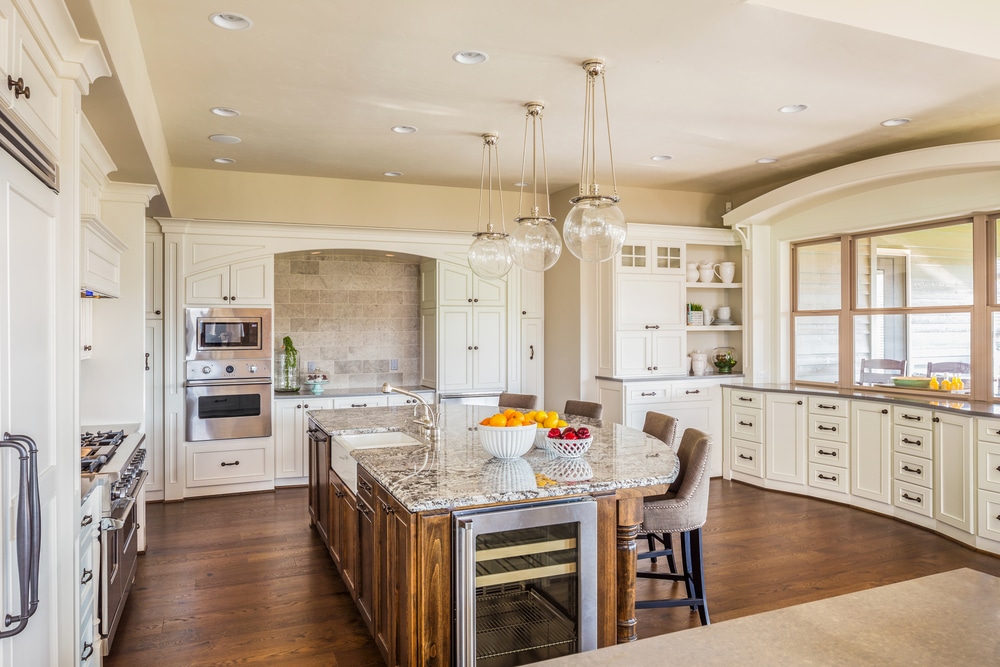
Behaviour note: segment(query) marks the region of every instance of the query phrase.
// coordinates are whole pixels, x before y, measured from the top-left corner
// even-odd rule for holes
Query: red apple
[[[552,427],[548,432],[547,437],[550,438],[561,438],[562,434],[559,428]]]
[[[590,437],[590,432],[588,428],[584,426],[577,428],[576,433],[578,438],[583,439]]]
[[[576,440],[578,435],[574,432],[569,432],[567,433],[563,433],[562,438],[562,439],[569,440]]]

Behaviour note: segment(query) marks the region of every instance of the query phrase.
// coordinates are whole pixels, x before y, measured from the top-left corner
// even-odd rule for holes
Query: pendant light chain
[[[601,77],[604,99],[606,126],[612,183],[613,195],[617,198],[617,184],[614,159],[612,143],[610,117],[606,84],[603,67],[600,74]]]

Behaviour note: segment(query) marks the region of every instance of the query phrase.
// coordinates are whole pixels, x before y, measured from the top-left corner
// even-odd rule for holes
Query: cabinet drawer
[[[387,396],[387,405],[392,406],[396,406],[415,405],[419,403],[419,400],[395,393]],[[434,403],[434,392],[424,392],[413,392],[422,397],[429,404]]]
[[[822,465],[843,468],[848,468],[848,459],[847,454],[849,450],[846,445],[840,445],[820,440],[809,439],[809,458],[810,462]]]
[[[931,432],[926,430],[896,426],[893,428],[894,440],[894,451],[916,455],[930,459],[932,457]]]
[[[718,384],[679,382],[672,385],[671,398],[675,401],[708,401],[717,399],[717,393],[721,390]]]
[[[738,471],[755,477],[762,478],[763,474],[762,458],[761,454],[762,448],[762,444],[736,440],[732,440],[732,462],[731,466],[733,471]]]
[[[216,446],[209,448],[204,448],[197,446],[188,446],[187,463],[187,487],[195,487],[228,484],[234,484],[267,481],[271,478],[266,460],[272,455],[270,439],[261,438],[262,443],[258,446],[248,445],[220,448]]]
[[[627,402],[632,403],[662,401],[669,398],[669,389],[666,385],[650,384],[638,387],[629,387],[627,390]]]
[[[903,454],[896,452],[893,457],[894,459],[894,478],[898,480],[922,486],[929,489],[933,486],[932,482],[933,478],[933,465],[931,461],[926,459],[914,456]]]
[[[356,397],[345,397],[335,398],[333,405],[334,409],[374,407],[383,407],[388,406],[388,396],[358,396]]]
[[[894,490],[895,494],[894,505],[931,518],[933,513],[932,491],[917,485],[898,481],[894,481]]]
[[[762,442],[762,410],[732,408],[731,413],[730,434],[733,438],[737,438],[758,443]]]
[[[1000,420],[982,419],[977,419],[977,437],[979,441],[983,441],[996,443],[1000,443]]]
[[[929,410],[904,406],[893,406],[893,413],[894,423],[901,426],[930,429],[931,425],[932,412]]]
[[[821,488],[840,493],[848,494],[847,474],[845,470],[837,467],[828,466],[821,464],[809,463],[809,486],[817,488]]]
[[[844,399],[814,396],[808,396],[808,412],[812,414],[829,416],[832,415],[841,415],[846,416],[849,412],[849,401]]]
[[[808,419],[809,437],[841,443],[847,443],[848,439],[848,435],[847,418],[823,415],[809,414]]]
[[[985,538],[1000,542],[1000,493],[996,493],[988,491],[979,491],[978,498],[979,536]]]
[[[981,442],[978,445],[978,488],[998,492],[1000,492],[1000,444]]]
[[[364,500],[370,507],[374,507],[375,481],[373,477],[364,469],[358,466],[357,491],[357,497]]]
[[[763,394],[756,392],[752,392],[740,390],[732,390],[730,401],[733,406],[762,408],[763,404]]]

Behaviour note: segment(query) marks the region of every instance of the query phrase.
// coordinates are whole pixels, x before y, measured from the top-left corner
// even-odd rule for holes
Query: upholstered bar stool
[[[677,419],[671,416],[660,413],[650,411],[646,413],[643,429],[645,433],[663,441],[672,449],[676,449],[675,438],[676,440]],[[665,556],[671,572],[677,572],[671,538],[669,533],[656,534],[648,531],[645,536],[650,553],[656,551],[659,555]],[[663,544],[661,549],[656,550],[656,542]],[[656,563],[657,557],[653,556],[651,562]]]
[[[519,410],[532,410],[536,409],[537,399],[537,395],[520,394],[504,392],[499,396],[498,406],[508,408],[515,408]]]
[[[564,415],[572,415],[596,419],[601,419],[603,412],[603,405],[599,403],[571,399],[566,401],[564,409]]]
[[[640,530],[649,534],[680,533],[682,573],[665,573],[649,571],[637,571],[637,577],[681,581],[685,582],[688,597],[637,601],[636,609],[689,606],[697,609],[702,625],[710,624],[705,588],[702,543],[702,528],[707,518],[709,491],[708,461],[712,442],[709,434],[690,428],[684,431],[677,454],[680,461],[680,473],[666,495],[645,499],[643,524]],[[638,559],[653,558],[664,553],[655,551],[639,554]]]

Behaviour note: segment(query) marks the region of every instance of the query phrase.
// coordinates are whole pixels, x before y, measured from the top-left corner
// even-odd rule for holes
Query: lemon
[[[499,427],[500,426],[506,426],[507,418],[502,414],[498,413],[493,415],[490,419],[490,425]]]
[[[524,415],[524,417],[525,421],[535,421],[535,416],[538,412],[533,410]]]
[[[539,423],[543,423],[547,418],[548,416],[545,410],[539,410],[535,415],[535,421]]]
[[[566,421],[559,419],[561,420],[557,420],[555,426],[561,428],[568,426],[568,424]]]
[[[558,420],[556,417],[549,417],[542,423],[545,428],[552,428],[557,426]]]

